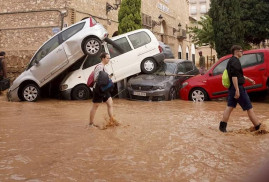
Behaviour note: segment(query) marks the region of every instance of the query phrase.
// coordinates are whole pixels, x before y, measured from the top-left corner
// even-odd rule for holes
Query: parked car
[[[109,54],[111,58],[109,63],[105,67],[109,74],[113,73],[112,79],[114,83],[133,75],[142,72],[147,74],[152,73],[157,70],[157,66],[163,63],[164,55],[158,41],[154,35],[150,30],[144,29],[140,29],[120,35],[116,37],[112,37],[110,41],[103,43],[103,50]],[[86,56],[82,62],[79,68],[67,75],[63,80],[60,85],[61,94],[64,99],[76,99],[74,100],[88,99],[91,95],[92,90],[88,88],[86,84],[89,76],[94,69],[96,64],[100,63],[100,57],[92,57]]]
[[[40,94],[40,88],[50,81],[70,66],[86,53],[91,56],[95,56],[99,54],[101,50],[101,43],[108,35],[107,30],[100,24],[95,21],[93,17],[89,18],[79,22],[60,32],[55,35],[42,45],[36,52],[30,61],[25,71],[17,78],[14,81],[8,92],[8,99],[11,101],[21,100],[32,101],[36,101]]]
[[[159,41],[159,43],[162,49],[165,56],[165,59],[174,59],[175,58],[169,45],[164,44],[163,42]]]
[[[154,74],[147,75],[143,74],[130,78],[128,82],[128,92],[131,99],[138,100],[156,101],[169,100],[175,100],[178,96],[178,92],[182,82],[192,76],[189,75],[195,75],[199,74],[199,70],[196,67],[191,61],[179,59],[165,59],[163,66],[158,69]]]
[[[223,57],[216,63],[203,75],[196,76],[187,80],[182,84],[182,88],[180,90],[180,97],[185,100],[202,101],[208,100],[221,97],[226,97],[229,91],[222,84],[222,74],[225,69],[228,62],[232,55],[228,55]],[[244,75],[254,80],[256,83],[255,85],[251,85],[247,80],[244,85],[248,93],[249,92],[262,91],[267,89],[269,86],[269,49],[257,49],[255,50],[244,51],[244,55],[240,59],[241,64],[243,69]]]

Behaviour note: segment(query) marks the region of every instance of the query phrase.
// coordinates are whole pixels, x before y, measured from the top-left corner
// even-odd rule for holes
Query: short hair
[[[233,45],[231,48],[231,52],[234,56],[234,52],[237,50],[242,50],[242,47],[238,45]]]
[[[101,60],[105,58],[107,58],[105,57],[109,54],[105,52],[103,52],[102,54],[101,52],[100,58]]]
[[[3,51],[1,53],[0,51],[0,56],[5,56],[6,53]]]

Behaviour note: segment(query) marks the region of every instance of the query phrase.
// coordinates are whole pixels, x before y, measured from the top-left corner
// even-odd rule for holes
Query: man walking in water
[[[235,46],[232,46],[231,51],[233,55],[228,62],[227,65],[226,69],[227,69],[230,81],[230,86],[228,90],[228,101],[227,106],[223,114],[223,116],[222,121],[221,121],[219,126],[219,130],[223,132],[228,132],[226,131],[227,123],[228,121],[231,113],[238,103],[244,111],[247,111],[249,119],[250,119],[254,126],[255,130],[259,130],[261,124],[255,114],[250,100],[248,95],[243,85],[246,79],[254,85],[255,81],[243,75],[243,72],[241,64],[239,58],[242,57],[243,53],[242,47],[237,45],[233,45]]]
[[[108,114],[110,118],[110,121],[113,120],[113,102],[111,97],[110,90],[103,92],[102,93],[96,82],[100,72],[102,71],[106,71],[105,69],[105,65],[109,63],[110,58],[108,54],[107,53],[103,53],[100,55],[101,61],[102,62],[98,65],[96,67],[94,70],[94,81],[95,83],[93,87],[93,98],[92,100],[93,104],[90,112],[89,125],[92,126],[98,126],[94,124],[94,118],[97,110],[100,103],[105,102],[106,102],[107,106]]]

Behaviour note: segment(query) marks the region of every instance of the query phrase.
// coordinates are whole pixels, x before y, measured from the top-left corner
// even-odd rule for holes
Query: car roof
[[[263,48],[265,49],[257,49],[245,50],[244,49],[243,54],[255,53],[262,52],[269,52],[269,49],[267,48]],[[229,55],[226,55],[220,58],[220,60],[226,59],[232,56],[232,54],[227,54]]]
[[[182,59],[165,59],[164,62],[171,63],[176,63],[187,62],[191,62],[193,61]]]
[[[142,31],[147,32],[153,34],[150,30],[146,29],[139,29],[132,31],[118,35],[110,38],[112,40],[116,40],[122,37],[126,37],[125,36],[140,32],[144,32]]]

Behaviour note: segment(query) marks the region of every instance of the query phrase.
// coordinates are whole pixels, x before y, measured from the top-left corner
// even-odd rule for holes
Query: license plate
[[[133,95],[140,96],[146,96],[146,93],[140,92],[135,92],[134,90]]]

